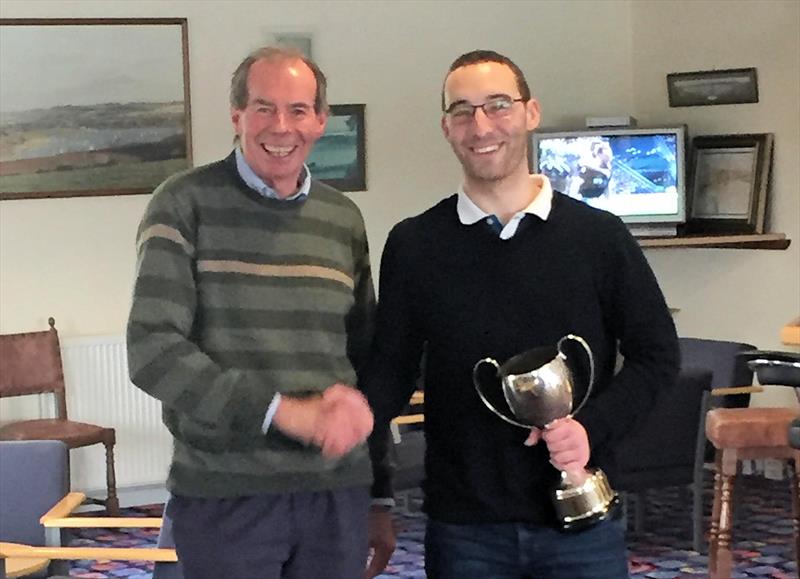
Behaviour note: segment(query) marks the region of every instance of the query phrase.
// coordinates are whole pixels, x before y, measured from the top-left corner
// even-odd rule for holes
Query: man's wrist
[[[390,497],[376,497],[372,499],[370,508],[371,512],[387,512],[391,511],[396,504],[394,498]]]

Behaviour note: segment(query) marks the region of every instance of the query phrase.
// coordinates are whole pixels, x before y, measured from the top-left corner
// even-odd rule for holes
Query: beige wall
[[[202,2],[125,0],[103,2],[59,0],[2,0],[1,17],[126,17],[185,16],[189,23],[194,150],[196,164],[217,159],[229,152],[231,133],[227,107],[227,83],[231,71],[246,52],[271,38],[271,32],[304,31],[313,34],[315,56],[329,77],[332,103],[359,102],[367,104],[369,192],[351,194],[365,214],[376,268],[385,238],[394,223],[429,206],[458,186],[459,169],[439,132],[438,93],[444,71],[455,56],[477,47],[494,48],[514,58],[526,72],[543,107],[543,126],[578,125],[583,117],[633,114],[644,124],[687,122],[692,133],[775,132],[777,149],[771,218],[774,230],[786,232],[794,241],[789,251],[647,250],[670,304],[682,310],[676,317],[681,334],[751,341],[763,347],[777,347],[779,327],[800,311],[800,217],[799,170],[800,4],[796,0],[778,1],[701,0],[680,2],[666,0],[437,2],[419,1]],[[13,201],[0,202],[0,333],[45,326],[47,316],[54,315],[64,336],[123,332],[134,268],[133,239],[147,196]],[[756,65],[762,102],[758,104],[670,109],[666,103],[665,75],[669,72]]]
[[[779,328],[800,313],[800,103],[800,3],[796,0],[665,1],[645,0],[632,2],[632,62],[635,111],[641,122],[687,122],[691,134],[775,133],[775,154],[769,215],[772,231],[784,232],[793,242],[787,251],[711,249],[648,250],[648,257],[672,306],[682,308],[676,317],[680,335],[747,341],[765,349],[785,348],[779,341]],[[760,103],[722,106],[669,108],[666,101],[665,75],[672,72],[732,68],[757,67]],[[756,402],[792,401],[794,397],[788,389],[771,388],[767,397],[756,397]]]
[[[376,268],[386,236],[393,223],[422,210],[456,189],[460,172],[439,131],[439,90],[444,72],[456,56],[475,47],[488,47],[507,53],[527,71],[543,105],[548,125],[582,118],[587,111],[611,115],[631,108],[629,10],[627,2],[419,2],[337,1],[303,2],[233,1],[92,1],[42,0],[37,2],[4,0],[0,4],[1,17],[109,17],[180,16],[188,18],[194,152],[196,164],[213,161],[229,152],[232,134],[228,118],[227,87],[231,72],[247,52],[270,39],[273,31],[303,30],[314,34],[314,54],[330,80],[330,100],[334,103],[367,103],[369,191],[352,195],[365,214]],[[133,246],[136,226],[148,197],[131,197],[9,201],[0,203],[0,333],[46,326],[47,316],[54,315],[63,335],[87,335],[123,332],[134,268]],[[618,39],[608,46],[609,33]],[[600,55],[595,47],[606,45]]]

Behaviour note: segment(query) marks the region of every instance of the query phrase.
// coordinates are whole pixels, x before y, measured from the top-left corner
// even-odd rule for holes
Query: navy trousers
[[[428,579],[625,579],[629,577],[624,536],[624,524],[622,520],[609,519],[581,532],[563,533],[549,527],[517,523],[460,525],[429,521],[426,533],[426,571]]]
[[[174,496],[168,503],[168,514],[172,519],[176,549],[186,579],[321,579],[355,579],[363,576],[368,552],[368,532],[367,527],[370,498],[368,489],[362,487],[332,491],[271,494],[248,497],[215,499]]]

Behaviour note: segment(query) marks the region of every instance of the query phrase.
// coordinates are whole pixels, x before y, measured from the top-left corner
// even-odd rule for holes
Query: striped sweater
[[[175,439],[167,487],[175,494],[203,497],[245,496],[265,492],[313,491],[369,484],[372,476],[366,447],[362,444],[340,460],[325,460],[317,449],[286,437],[275,427],[261,433],[267,407],[277,392],[304,395],[318,392],[335,383],[356,384],[356,368],[364,359],[371,335],[374,297],[364,223],[357,207],[341,193],[314,181],[307,200],[289,201],[265,199],[242,183],[233,157],[171,177],[155,191],[138,230],[136,281],[127,331],[129,369],[134,384],[163,403],[163,420]]]

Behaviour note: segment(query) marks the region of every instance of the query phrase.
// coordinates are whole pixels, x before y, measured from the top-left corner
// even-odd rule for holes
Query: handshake
[[[320,448],[324,457],[337,458],[343,456],[366,439],[373,429],[373,414],[363,394],[355,388],[342,384],[334,384],[326,389],[321,395],[307,398],[297,398],[286,395],[282,396],[273,420],[274,425],[287,435],[308,444],[314,444]]]

